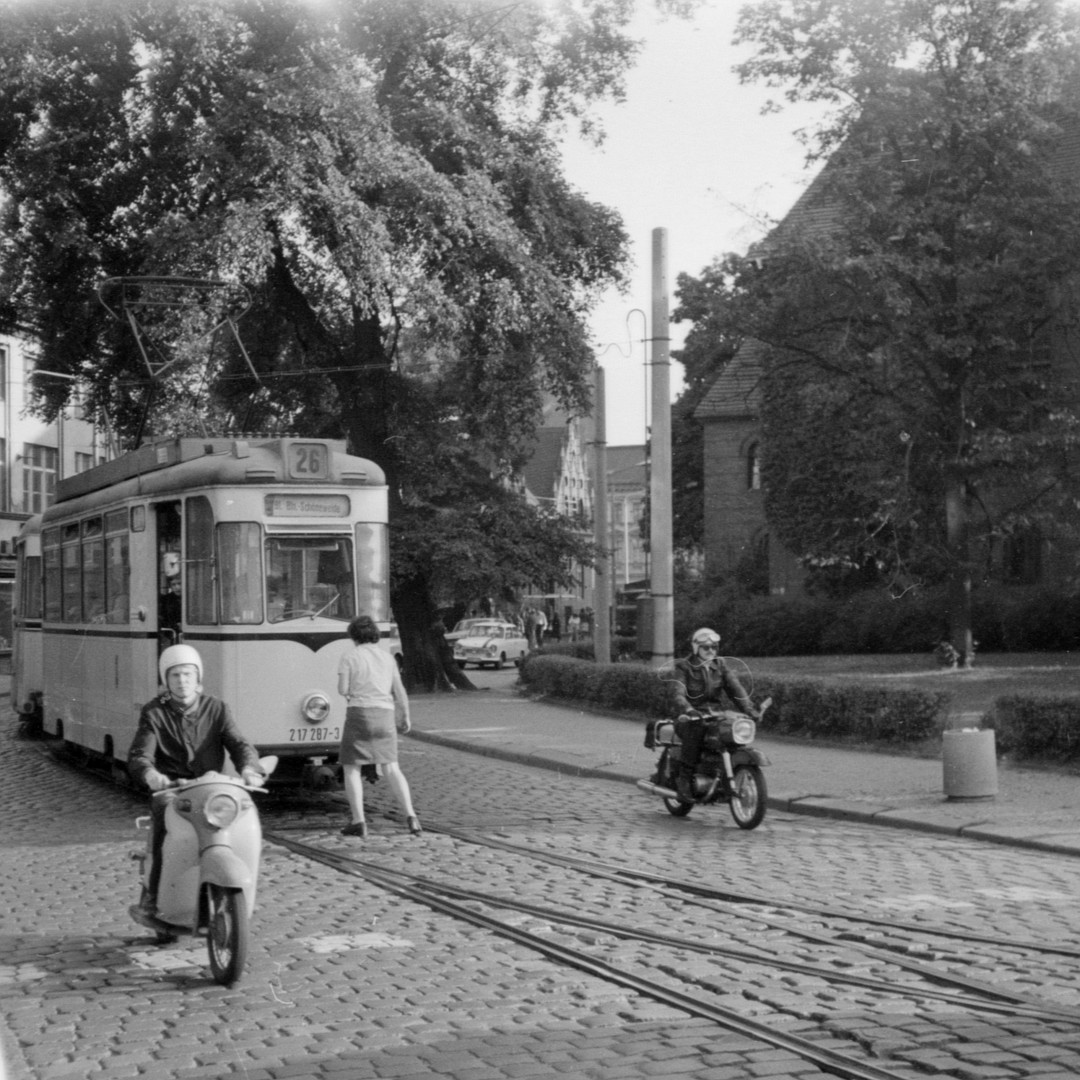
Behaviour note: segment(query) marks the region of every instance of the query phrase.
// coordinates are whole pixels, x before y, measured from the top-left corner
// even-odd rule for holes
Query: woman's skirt
[[[346,710],[346,716],[339,757],[341,765],[386,764],[397,762],[397,735],[394,710],[390,708],[378,708],[358,706],[349,706]]]

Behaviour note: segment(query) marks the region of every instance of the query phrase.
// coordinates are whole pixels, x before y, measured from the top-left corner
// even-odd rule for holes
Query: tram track
[[[843,1080],[904,1080],[903,1074],[860,1061],[850,1056],[718,1006],[707,1003],[690,993],[662,986],[656,981],[620,969],[579,949],[563,945],[522,928],[506,924],[467,905],[439,895],[435,889],[423,888],[404,874],[371,867],[354,858],[268,832],[264,837],[302,856],[365,880],[405,899],[409,899],[523,945],[558,963],[571,967],[716,1024],[739,1035],[750,1036],[775,1047],[783,1049]]]
[[[658,972],[690,989],[668,986],[655,977],[627,970],[589,952],[551,939],[489,913],[491,909],[499,909],[575,930],[637,942],[660,949],[717,957],[740,964],[867,990],[881,996],[935,1003],[978,1013],[997,1013],[1047,1024],[1080,1026],[1080,1012],[983,982],[940,971],[925,964],[853,941],[848,937],[815,933],[757,913],[746,913],[746,918],[824,946],[857,947],[873,962],[901,968],[923,981],[921,985],[893,982],[788,959],[758,948],[752,949],[683,937],[486,891],[482,892],[379,864],[269,830],[266,840],[337,870],[536,950],[550,959],[713,1022],[726,1029],[789,1051],[833,1075],[856,1080],[896,1080],[901,1074],[861,1060],[702,998],[717,989],[709,980],[685,974],[674,963],[657,965]],[[701,893],[725,893],[686,882],[656,881],[657,875],[535,849],[449,829],[430,830],[460,842],[506,848],[521,856],[548,862],[634,888],[645,888],[675,902],[711,907],[716,901]]]

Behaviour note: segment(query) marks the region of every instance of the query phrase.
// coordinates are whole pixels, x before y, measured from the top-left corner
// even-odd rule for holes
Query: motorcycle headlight
[[[307,695],[303,700],[301,710],[304,717],[311,723],[319,723],[325,721],[330,712],[330,703],[328,697],[321,692],[314,692]]]
[[[741,717],[733,721],[731,735],[732,741],[738,744],[747,744],[752,742],[754,738],[756,729],[756,725],[754,721],[748,717]]]
[[[231,824],[239,815],[240,809],[238,801],[227,793],[220,793],[211,797],[207,802],[204,809],[204,815],[208,824],[215,828],[224,828]]]

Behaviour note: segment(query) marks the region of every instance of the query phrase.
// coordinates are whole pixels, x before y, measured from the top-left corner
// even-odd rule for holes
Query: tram
[[[204,689],[230,704],[240,728],[261,753],[280,757],[274,781],[325,787],[334,781],[346,702],[336,692],[338,662],[351,643],[345,628],[354,614],[369,613],[377,622],[391,651],[388,575],[387,489],[383,472],[374,462],[346,454],[343,441],[284,437],[164,439],[59,482],[54,505],[25,523],[18,540],[12,702],[24,716],[39,716],[44,731],[123,774],[141,706],[158,692],[157,656],[169,644],[182,641],[197,647],[204,661]]]

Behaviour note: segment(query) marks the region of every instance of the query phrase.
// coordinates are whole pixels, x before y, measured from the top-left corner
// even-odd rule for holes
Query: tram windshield
[[[267,616],[271,624],[308,617],[322,616],[347,621],[355,615],[355,589],[351,538],[323,536],[268,536],[265,540],[267,605]]]

